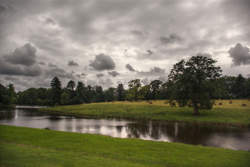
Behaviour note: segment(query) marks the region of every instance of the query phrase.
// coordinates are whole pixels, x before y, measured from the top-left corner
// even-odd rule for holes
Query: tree
[[[115,99],[115,88],[112,88],[112,87],[104,91],[105,99],[105,101],[109,101],[108,102],[116,100]]]
[[[128,92],[127,97],[129,100],[133,100],[137,101],[138,99],[139,94],[139,90],[141,86],[141,82],[140,79],[137,79],[129,81],[128,85],[129,87],[129,88]]]
[[[237,98],[244,98],[246,93],[245,94],[246,90],[246,80],[240,73],[236,78],[234,83],[232,87],[232,91],[236,99]]]
[[[87,89],[83,83],[82,82],[78,82],[77,84],[76,93],[77,99],[79,103],[88,102],[90,101],[87,99]]]
[[[168,86],[171,87],[171,101],[176,100],[181,108],[182,106],[191,105],[194,110],[194,115],[199,115],[199,109],[211,109],[213,105],[213,101],[211,98],[215,95],[214,81],[220,77],[222,72],[220,67],[215,66],[216,61],[211,58],[206,57],[202,56],[193,56],[187,61],[182,60],[175,64],[168,77]]]
[[[117,91],[117,95],[118,101],[122,101],[125,100],[125,91],[123,85],[124,84],[118,84]]]
[[[160,87],[162,83],[163,82],[159,80],[155,80],[150,83],[150,88],[152,96],[152,99],[157,99],[155,98],[160,95],[159,94]]]
[[[95,89],[95,101],[97,102],[101,102],[105,101],[105,98],[102,86],[96,86]]]
[[[66,88],[71,91],[74,91],[75,87],[75,82],[73,81],[71,79],[68,83]]]
[[[52,97],[50,98],[52,98],[52,102],[55,106],[55,104],[60,104],[61,100],[61,84],[60,80],[56,77],[54,77],[51,82],[50,85],[51,85],[51,89],[52,93],[51,91],[52,95],[51,93]]]

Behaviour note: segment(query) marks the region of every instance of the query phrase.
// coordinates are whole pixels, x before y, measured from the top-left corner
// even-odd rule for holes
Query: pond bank
[[[64,132],[17,127],[5,126],[0,125],[0,130],[0,150],[0,166],[12,167],[19,166],[71,166],[94,166],[116,166],[123,167],[134,166],[138,167],[149,166],[157,167],[164,166],[180,167],[189,166],[195,166],[212,167],[216,166],[225,167],[242,167],[249,166],[250,162],[250,152],[244,151],[235,151],[226,149],[198,146],[194,146],[185,144],[161,142],[147,141],[135,139],[122,139],[114,138],[98,135],[80,134],[76,133]]]
[[[192,122],[211,125],[216,126],[225,126],[246,127],[250,127],[250,107],[238,107],[232,106],[232,108],[228,107],[217,107],[211,110],[202,110],[200,116],[192,116],[193,111],[192,108],[187,108],[171,107],[167,105],[157,103],[155,104],[151,104],[136,102],[112,102],[110,103],[95,103],[78,105],[62,106],[53,107],[41,109],[38,110],[45,112],[48,112],[52,114],[57,114],[71,116],[89,118],[122,118],[140,120],[150,120],[167,121]]]

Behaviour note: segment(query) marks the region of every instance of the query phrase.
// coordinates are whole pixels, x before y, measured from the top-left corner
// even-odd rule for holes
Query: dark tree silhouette
[[[161,83],[162,85],[162,81],[158,80],[155,80],[150,83],[150,88],[152,96],[152,99],[156,99],[159,94]]]
[[[61,84],[60,80],[56,77],[54,77],[51,82],[50,84],[51,86],[51,90],[52,92],[51,97],[53,105],[57,105],[61,103],[61,90],[62,92],[61,88]]]
[[[199,109],[205,108],[211,110],[213,103],[212,97],[215,92],[213,81],[219,78],[222,72],[220,68],[215,66],[216,61],[210,58],[205,57],[201,56],[193,56],[187,61],[182,60],[176,64],[175,64],[168,77],[168,82],[171,89],[171,101],[174,100],[178,101],[179,106],[183,106],[190,105],[194,108],[194,115],[199,115]]]
[[[117,94],[118,98],[117,96],[118,101],[122,101],[125,100],[125,91],[123,85],[124,84],[118,84],[117,90]]]

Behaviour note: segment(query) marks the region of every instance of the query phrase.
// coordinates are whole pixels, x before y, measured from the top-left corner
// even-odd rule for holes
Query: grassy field
[[[64,106],[60,106],[49,108],[41,109],[44,111],[48,111],[54,113],[65,115],[92,117],[102,118],[109,117],[123,118],[140,119],[160,120],[179,121],[211,123],[215,125],[226,124],[230,125],[243,126],[250,126],[250,100],[234,100],[230,102],[229,100],[217,100],[215,105],[212,110],[202,110],[200,116],[192,116],[193,111],[192,108],[170,107],[167,101],[160,100],[158,101],[154,101],[148,102],[144,101],[140,102],[120,102],[98,103],[84,104],[78,105]]]
[[[58,167],[65,166],[75,167],[79,166],[92,167],[111,167],[116,166],[123,167],[164,167],[228,167],[246,167],[250,165],[250,152],[242,151],[236,151],[219,148],[196,146],[174,143],[147,141],[135,139],[121,139],[98,135],[94,135],[55,131],[18,127],[4,126],[0,126],[0,167],[32,167],[36,166],[43,167]]]

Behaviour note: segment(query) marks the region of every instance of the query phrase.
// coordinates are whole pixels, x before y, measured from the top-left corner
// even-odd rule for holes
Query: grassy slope
[[[242,151],[236,151],[219,148],[214,148],[198,146],[193,146],[184,144],[174,143],[146,141],[135,139],[123,139],[113,138],[105,136],[53,131],[18,127],[4,126],[0,126],[0,167],[39,166],[43,167],[70,166],[75,166],[98,167],[102,166],[113,167],[111,166],[127,167],[131,166],[138,167],[148,166],[153,167],[160,167],[164,166],[169,167],[193,167],[197,166],[208,167],[245,167],[250,165],[250,152]]]
[[[193,111],[192,108],[187,108],[171,107],[163,101],[153,101],[153,105],[146,102],[120,102],[100,103],[84,104],[80,105],[62,106],[54,107],[42,110],[52,111],[56,113],[67,115],[81,116],[100,117],[115,117],[128,118],[141,119],[164,120],[191,121],[214,123],[225,123],[239,125],[250,125],[250,100],[233,100],[233,104],[229,104],[229,100],[221,100],[216,102],[216,104],[212,110],[203,110],[201,115],[195,118],[192,114]],[[245,103],[248,106],[240,106]],[[222,103],[222,106],[217,104]]]

